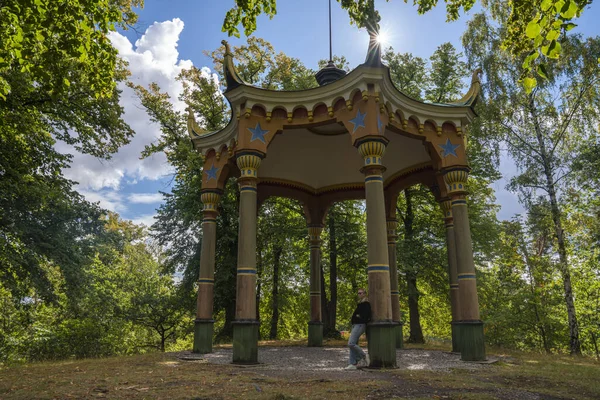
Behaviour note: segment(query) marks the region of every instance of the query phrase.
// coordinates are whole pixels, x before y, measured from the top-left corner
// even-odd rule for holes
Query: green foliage
[[[422,57],[416,57],[409,53],[394,53],[391,47],[384,52],[383,59],[389,67],[392,80],[396,87],[405,94],[417,100],[423,100],[423,94],[426,90],[428,79],[427,63]]]
[[[425,90],[425,99],[432,102],[439,103],[447,103],[457,99],[462,95],[464,86],[462,81],[467,74],[466,64],[461,60],[462,54],[457,52],[454,46],[451,43],[447,42],[439,46],[431,57],[430,87]]]
[[[44,300],[53,300],[54,293],[44,270],[46,264],[57,266],[65,277],[68,292],[77,291],[82,268],[93,251],[91,239],[101,228],[99,208],[85,201],[73,188],[73,183],[63,177],[61,171],[69,167],[71,156],[56,152],[55,143],[59,141],[72,145],[77,151],[101,158],[108,158],[134,134],[123,120],[116,83],[126,79],[126,70],[116,57],[116,51],[106,36],[114,24],[122,26],[136,20],[131,7],[142,3],[137,1],[104,1],[98,2],[62,1],[52,2],[36,0],[0,2],[0,34],[2,41],[0,53],[0,169],[2,175],[0,189],[0,282],[18,298],[34,289]]]
[[[548,78],[529,93],[518,84],[518,80],[529,62],[528,58],[515,60],[500,51],[503,41],[511,35],[505,24],[495,28],[487,13],[482,13],[473,19],[463,39],[470,64],[481,65],[487,79],[484,88],[487,97],[481,104],[481,120],[475,128],[480,129],[478,136],[483,136],[481,130],[487,131],[489,140],[508,147],[508,152],[518,167],[518,174],[511,180],[509,188],[518,193],[530,216],[535,216],[537,222],[531,226],[537,226],[543,221],[547,221],[553,234],[549,241],[554,257],[552,267],[561,277],[569,327],[570,349],[572,353],[580,353],[579,329],[572,278],[573,274],[577,274],[582,265],[570,252],[573,233],[563,228],[569,224],[574,211],[571,193],[576,192],[577,173],[598,139],[597,130],[600,72],[597,62],[600,46],[597,37],[584,40],[580,36],[564,37],[562,41],[562,58],[547,63],[543,72]],[[478,40],[485,36],[489,39],[485,41]],[[589,180],[588,176],[579,180]]]
[[[147,236],[143,229],[131,223],[120,220],[116,214],[109,214],[99,220],[100,230],[89,234],[89,239],[93,244],[91,253],[78,258],[77,290],[71,290],[64,268],[50,262],[41,263],[39,267],[47,279],[45,291],[53,295],[50,299],[34,286],[27,287],[25,292],[10,291],[0,284],[0,301],[3,305],[2,322],[0,333],[1,363],[52,359],[94,357],[141,352],[151,349],[165,349],[165,345],[173,343],[178,335],[187,333],[181,327],[189,327],[190,320],[183,318],[183,310],[177,288],[171,276],[160,274],[161,267],[147,241]]]
[[[297,338],[305,335],[306,326],[309,320],[310,300],[309,294],[306,289],[309,284],[308,278],[310,274],[306,235],[306,224],[301,204],[293,200],[282,198],[270,198],[261,205],[258,218],[258,231],[257,246],[259,253],[257,259],[261,261],[258,266],[258,285],[260,289],[260,299],[259,312],[261,323],[261,337],[275,339],[288,339]],[[274,280],[275,273],[279,279]]]
[[[349,62],[347,60],[345,56],[341,56],[333,55],[333,59],[330,61],[333,61],[334,66],[347,72],[351,71],[350,70]],[[322,59],[318,61],[318,68],[321,69],[325,67],[326,67],[329,62],[329,60]]]
[[[535,74],[546,80],[546,64],[549,60],[558,58],[562,52],[560,36],[577,26],[571,21],[579,17],[591,0],[544,0],[528,1],[512,0],[508,2],[488,0],[482,0],[483,6],[489,6],[494,12],[495,17],[502,16],[508,33],[502,43],[502,49],[506,51],[513,57],[518,58],[527,53],[531,58],[524,64],[520,80],[527,93],[531,92],[538,82]],[[246,35],[252,34],[256,29],[256,18],[264,12],[272,19],[276,13],[276,0],[262,0],[255,2],[236,2],[236,7],[228,11],[222,29],[230,35],[239,36],[238,25],[242,23]],[[359,28],[364,27],[377,33],[380,16],[374,5],[374,0],[337,0],[348,13],[351,23],[355,23]],[[445,0],[447,18],[448,22],[458,20],[461,9],[467,12],[474,6],[476,0]],[[438,0],[413,0],[413,5],[417,6],[418,14],[424,14],[437,6]],[[531,62],[541,56],[535,64]]]
[[[315,72],[305,67],[299,59],[290,57],[281,52],[275,53],[273,46],[263,39],[252,36],[247,38],[247,44],[234,47],[233,52],[234,58],[237,62],[236,68],[241,78],[249,84],[271,90],[282,90],[286,91],[307,89],[318,86],[314,76]],[[219,72],[220,81],[224,81],[224,73],[222,67],[225,47],[221,46],[213,52],[204,51],[204,54],[212,58],[215,66],[215,70]],[[344,57],[335,60],[344,65],[348,65]]]
[[[118,27],[126,29],[128,25],[135,23],[137,17],[132,7],[143,6],[143,0],[103,0],[99,1],[79,0],[62,0],[58,1],[38,0],[19,0],[0,2],[0,35],[2,42],[0,49],[0,98],[10,103],[12,94],[19,90],[11,76],[18,74],[26,79],[29,85],[35,84],[43,88],[44,95],[56,98],[70,93],[72,83],[81,83],[83,76],[92,97],[110,97],[114,94],[117,62],[117,53],[108,39],[108,34]]]

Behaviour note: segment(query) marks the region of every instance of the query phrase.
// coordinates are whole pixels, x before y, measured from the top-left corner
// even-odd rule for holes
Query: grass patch
[[[234,398],[257,399],[303,399],[309,397],[329,398],[333,399],[364,398],[375,384],[369,381],[363,382],[359,385],[349,385],[347,381],[318,378],[310,379],[290,379],[262,376],[250,370],[228,365],[217,365],[198,362],[185,362],[177,360],[172,354],[155,353],[135,356],[56,362],[44,362],[6,368],[0,371],[0,399],[65,399],[78,398],[145,399],[227,399]]]
[[[395,371],[394,373],[405,379],[428,384],[433,388],[458,391],[465,394],[462,398],[497,398],[498,392],[506,392],[515,391],[535,393],[544,396],[541,398],[600,399],[600,363],[590,358],[561,355],[550,355],[534,353],[526,353],[514,351],[495,351],[488,351],[489,357],[496,357],[501,360],[487,368],[475,371],[453,370],[449,373],[443,374],[438,373],[434,374],[428,371]]]
[[[100,398],[123,399],[228,399],[233,398],[283,400],[314,398],[341,399],[379,399],[396,398],[427,399],[436,398],[471,399],[526,398],[533,394],[546,399],[600,399],[600,363],[587,358],[488,349],[488,354],[502,361],[473,371],[461,369],[444,372],[413,370],[398,370],[372,371],[367,374],[355,375],[322,371],[312,374],[281,374],[273,370],[261,370],[230,365],[207,364],[203,361],[180,361],[172,354],[154,353],[134,356],[38,363],[0,368],[0,399],[91,399]],[[445,343],[429,343],[425,345],[407,345],[408,349],[449,350]],[[261,346],[304,346],[306,342],[296,341],[274,342],[261,342]],[[346,346],[346,341],[328,341],[327,346]]]

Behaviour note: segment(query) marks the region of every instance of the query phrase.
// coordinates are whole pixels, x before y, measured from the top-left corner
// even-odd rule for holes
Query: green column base
[[[367,328],[368,332],[368,346],[370,362],[369,367],[372,368],[396,368],[396,323],[388,321],[369,323]]]
[[[233,328],[233,364],[258,364],[258,344],[259,322],[255,320],[242,320],[232,322]]]
[[[459,322],[451,322],[452,345],[452,352],[456,353],[460,353],[460,331]]]
[[[403,322],[394,322],[397,324],[394,328],[395,332],[395,343],[396,349],[402,349],[404,348],[403,339]]]
[[[323,343],[323,323],[316,321],[309,321],[308,324],[308,347],[322,347]]]
[[[459,327],[458,335],[459,333],[460,344],[461,360],[466,361],[482,361],[486,360],[483,327],[483,321],[461,321],[457,323]]]
[[[210,319],[196,319],[194,329],[194,339],[192,352],[202,354],[211,353],[212,351],[213,332],[214,320]]]

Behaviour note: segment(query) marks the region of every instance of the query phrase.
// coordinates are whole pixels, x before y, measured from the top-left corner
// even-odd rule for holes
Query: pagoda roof
[[[317,106],[324,105],[330,110],[338,106],[340,98],[350,103],[359,93],[374,89],[378,93],[388,113],[397,113],[405,120],[411,117],[422,123],[427,120],[435,121],[439,127],[445,122],[450,122],[458,126],[467,125],[476,115],[474,109],[481,90],[479,75],[480,69],[474,71],[469,89],[460,100],[448,103],[439,103],[425,102],[412,98],[396,88],[391,78],[390,69],[381,62],[380,51],[371,43],[366,61],[344,76],[330,83],[309,89],[289,91],[272,90],[253,86],[244,81],[236,70],[233,60],[233,55],[227,42],[223,41],[225,52],[223,62],[226,87],[224,94],[230,103],[233,115],[228,125],[221,130],[210,132],[204,131],[196,124],[193,113],[189,110],[188,130],[195,147],[204,153],[212,148],[216,148],[236,139],[236,122],[242,114],[255,113],[257,108],[269,119],[275,110],[280,114],[285,113],[289,123],[297,119],[297,114],[309,118]],[[299,108],[305,111],[298,113]]]

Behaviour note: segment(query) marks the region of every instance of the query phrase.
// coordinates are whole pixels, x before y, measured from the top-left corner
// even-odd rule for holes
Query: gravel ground
[[[259,364],[251,366],[243,366],[245,368],[275,370],[312,371],[332,372],[341,371],[348,365],[348,349],[340,347],[329,347],[313,348],[297,346],[298,347],[267,347],[259,348],[258,358]],[[485,363],[476,363],[464,362],[460,360],[460,355],[441,351],[411,349],[409,350],[397,350],[397,365],[399,369],[414,370],[446,371],[453,369],[475,370],[488,367]],[[198,361],[210,364],[232,364],[232,349],[216,349],[213,353],[201,355],[185,352],[178,353],[177,357],[184,360]]]

